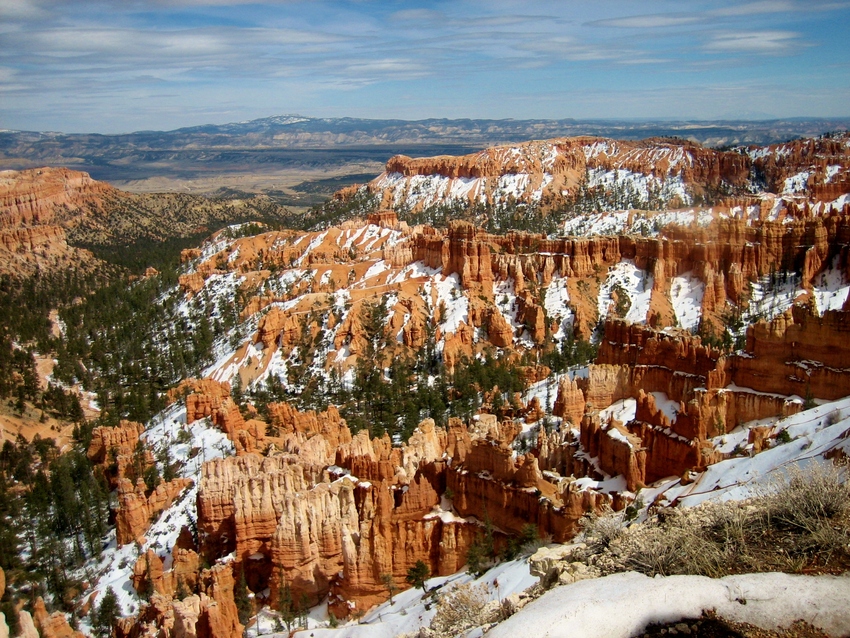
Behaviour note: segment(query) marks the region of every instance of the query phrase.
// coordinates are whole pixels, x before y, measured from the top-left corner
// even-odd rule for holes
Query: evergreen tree
[[[287,631],[291,631],[296,617],[296,612],[291,590],[289,584],[285,582],[285,575],[282,569],[280,575],[281,579],[281,583],[278,594],[278,609],[281,621],[285,624]]]
[[[427,592],[425,582],[430,575],[430,571],[427,565],[420,559],[407,571],[406,582],[417,588],[421,588],[426,594]]]
[[[178,600],[183,600],[191,595],[192,595],[189,589],[186,584],[185,580],[181,576],[178,580],[177,587],[176,596]]]
[[[252,605],[249,597],[247,585],[244,573],[244,569],[240,567],[239,576],[234,588],[234,599],[237,609],[240,624],[246,625],[252,614]]]
[[[398,587],[396,585],[392,573],[385,573],[381,575],[381,581],[387,589],[389,594],[389,599],[390,605],[393,605],[393,598],[394,594],[398,591]]]
[[[108,587],[102,599],[101,603],[93,617],[92,626],[93,632],[97,638],[107,638],[111,636],[116,622],[120,615],[121,611],[119,606],[117,597],[112,587]]]

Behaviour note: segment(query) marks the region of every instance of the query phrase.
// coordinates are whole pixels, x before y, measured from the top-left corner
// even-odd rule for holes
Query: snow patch
[[[689,330],[695,330],[699,323],[701,315],[701,305],[705,290],[705,284],[701,280],[694,276],[692,271],[673,278],[671,282],[671,299],[678,325]]]

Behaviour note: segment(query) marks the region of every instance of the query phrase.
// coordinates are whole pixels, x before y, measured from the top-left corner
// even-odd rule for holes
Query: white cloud
[[[737,16],[789,12],[800,10],[803,6],[789,0],[762,0],[755,2],[747,3],[726,7],[712,11],[712,14],[720,16]]]
[[[37,3],[30,0],[3,0],[0,4],[0,18],[11,20],[24,20],[37,19],[44,16],[45,12]]]
[[[728,17],[779,13],[803,13],[833,11],[850,7],[850,2],[833,2],[818,0],[810,0],[803,2],[796,0],[759,0],[759,1],[730,6],[711,11],[712,15]]]
[[[429,22],[445,20],[444,14],[433,10],[419,8],[421,9],[410,9],[398,11],[389,16],[390,20],[404,22],[402,21],[419,22]]]
[[[788,31],[747,31],[743,32],[721,33],[714,35],[712,40],[705,45],[705,49],[714,52],[729,52],[773,54],[785,52],[800,44],[796,41],[800,34]]]
[[[640,15],[617,18],[599,20],[588,23],[592,26],[623,28],[652,29],[679,26],[691,24],[705,19],[698,15],[692,15],[674,14],[670,15],[656,14],[652,15]]]

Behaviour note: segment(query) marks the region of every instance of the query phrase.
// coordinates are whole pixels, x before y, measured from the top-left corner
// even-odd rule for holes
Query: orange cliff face
[[[392,206],[404,201],[416,208],[448,202],[443,198],[450,197],[470,202],[506,203],[508,190],[519,203],[545,202],[548,207],[564,202],[566,193],[575,192],[585,179],[588,171],[622,170],[631,173],[663,178],[675,176],[699,194],[706,188],[716,188],[722,183],[737,186],[746,185],[750,172],[750,159],[744,154],[707,149],[691,142],[653,139],[636,142],[587,137],[579,137],[530,142],[508,146],[498,146],[460,157],[446,156],[413,159],[398,155],[387,162],[385,173],[369,183],[368,190],[381,194],[384,206]],[[422,192],[422,177],[432,181],[434,193]]]
[[[190,604],[170,601],[178,577],[201,583],[203,560],[232,577],[243,569],[253,592],[269,589],[272,605],[284,584],[314,603],[327,596],[338,617],[387,599],[386,575],[402,588],[408,568],[422,559],[434,575],[460,570],[485,517],[505,534],[519,534],[528,522],[558,542],[572,538],[584,513],[607,505],[623,508],[640,488],[660,479],[702,469],[724,458],[714,438],[749,420],[787,416],[802,409],[804,395],[826,400],[850,393],[847,317],[826,279],[849,282],[850,208],[847,203],[816,207],[801,199],[752,200],[742,195],[700,218],[664,223],[651,233],[557,237],[518,232],[495,236],[464,221],[451,221],[446,229],[405,225],[389,210],[312,233],[276,232],[234,239],[219,235],[203,248],[186,252],[181,285],[187,296],[212,293],[217,283],[230,276],[244,298],[239,310],[251,333],[199,381],[187,381],[173,397],[184,396],[188,423],[207,418],[233,441],[237,455],[204,464],[197,482],[197,544],[182,548],[170,561],[138,563],[133,582],[149,580],[162,598],[155,613],[175,624],[203,613],[203,595]],[[375,366],[434,347],[449,370],[467,358],[495,349],[528,368],[528,383],[545,379],[549,369],[528,364],[574,335],[588,337],[598,335],[599,357],[580,374],[560,378],[554,410],[560,426],[546,422],[522,439],[519,424],[483,412],[466,423],[451,418],[444,429],[424,420],[407,443],[351,432],[336,408],[302,412],[285,403],[270,403],[262,417],[233,401],[230,382],[262,383],[285,362],[306,352],[317,353],[316,370],[341,377],[378,344]],[[693,185],[742,184],[765,155],[722,153],[671,142],[621,143],[587,139],[563,142],[552,156],[546,143],[533,143],[517,156],[498,149],[467,158],[392,159],[389,172],[407,178],[436,174],[448,180],[484,180],[527,171],[555,171],[561,184],[577,183],[586,169],[665,172]],[[131,484],[123,489],[122,540],[139,536],[143,519],[172,497],[167,492],[155,498]],[[753,322],[738,353],[714,346],[694,334],[717,335],[738,316]],[[775,148],[773,181],[779,185],[809,167],[805,151],[783,165]],[[503,414],[524,415],[527,425],[546,416],[537,396],[526,405],[515,399]],[[844,177],[827,165],[809,181],[829,190]],[[592,481],[622,475],[619,492],[589,487]],[[760,448],[770,445],[773,429],[768,425],[752,433]]]
[[[254,592],[270,587],[272,602],[284,581],[298,598],[305,596],[314,603],[329,595],[332,607],[341,616],[387,599],[385,575],[390,574],[398,587],[404,588],[408,569],[422,559],[434,575],[456,573],[466,562],[466,552],[488,517],[497,528],[517,534],[531,521],[537,524],[541,533],[562,541],[575,533],[577,522],[589,508],[601,508],[611,498],[545,480],[535,455],[514,457],[511,445],[520,431],[512,422],[499,423],[493,415],[481,415],[469,427],[454,418],[446,429],[436,427],[431,420],[423,421],[405,446],[393,448],[387,438],[370,440],[365,430],[353,437],[334,409],[322,413],[299,412],[284,403],[269,406],[280,435],[272,440],[277,451],[265,457],[252,453],[207,462],[202,469],[197,499],[199,554],[211,564],[232,553]],[[160,596],[172,596],[179,578],[191,583],[202,579],[192,546],[184,547],[178,540],[170,571],[155,554],[136,564],[134,581],[139,588],[149,581]],[[171,497],[171,483],[149,496],[129,485],[119,487],[121,543],[142,534],[141,519],[155,514]],[[162,618],[176,612],[163,602]]]
[[[279,433],[264,441],[266,457],[244,449],[238,456],[211,461],[203,465],[197,500],[199,547],[174,547],[172,567],[166,571],[157,557],[135,567],[139,587],[149,578],[158,594],[137,622],[177,623],[188,604],[210,613],[203,594],[179,603],[169,599],[180,577],[186,582],[203,582],[202,559],[212,563],[232,555],[233,562],[214,566],[232,579],[242,569],[253,592],[270,588],[272,605],[282,584],[314,603],[329,595],[332,609],[341,617],[387,599],[386,574],[402,588],[408,568],[423,559],[432,574],[452,574],[464,565],[467,551],[486,519],[503,532],[517,534],[530,522],[557,542],[572,538],[584,513],[610,505],[624,507],[624,496],[579,487],[573,478],[622,474],[629,492],[658,479],[702,468],[722,458],[707,440],[739,421],[792,414],[802,403],[764,390],[759,374],[747,376],[763,356],[767,366],[800,364],[796,331],[814,321],[815,336],[825,347],[810,352],[826,366],[846,366],[845,313],[829,312],[820,318],[794,312],[750,329],[748,349],[739,355],[728,355],[681,331],[664,331],[613,320],[607,322],[597,363],[591,366],[586,377],[561,382],[556,410],[569,423],[552,432],[541,427],[530,455],[515,454],[514,443],[521,427],[511,421],[499,422],[494,415],[480,414],[467,425],[453,418],[443,430],[426,419],[404,447],[393,446],[387,437],[370,439],[365,430],[353,435],[334,408],[322,413],[298,411],[286,404],[269,405],[269,419]],[[208,380],[187,384],[191,418],[212,418],[231,400],[226,386]],[[159,507],[137,489],[123,498],[122,539],[137,533],[132,524]],[[625,423],[603,418],[600,411],[623,398],[635,401],[634,417]],[[239,429],[218,425],[237,440]],[[168,502],[168,493],[154,502]],[[669,401],[677,406],[671,415]]]
[[[66,229],[77,217],[101,206],[104,197],[115,191],[109,185],[94,180],[86,173],[60,168],[41,168],[21,171],[0,171],[0,271],[18,274],[28,274],[39,268],[47,270],[68,267],[81,267],[93,263],[94,257],[87,251],[70,247],[67,242]]]
[[[730,151],[720,151],[687,141],[657,138],[638,141],[628,141],[589,137],[564,138],[493,147],[469,155],[422,158],[394,157],[387,162],[385,172],[367,185],[365,190],[380,195],[383,207],[391,208],[403,205],[415,210],[452,203],[484,203],[500,206],[516,203],[539,205],[545,210],[557,208],[577,193],[582,185],[597,188],[605,183],[604,174],[617,171],[620,179],[650,181],[658,186],[667,183],[681,185],[682,192],[669,196],[665,203],[674,207],[688,204],[722,191],[738,192],[742,195],[764,188],[772,194],[795,196],[806,192],[816,201],[831,201],[850,190],[850,153],[846,135],[837,137],[802,140],[764,147],[743,147]],[[338,194],[341,198],[352,197],[357,189]]]
[[[21,171],[0,171],[0,227],[9,228],[57,224],[70,216],[83,207],[98,203],[103,196],[115,190],[105,183],[94,180],[86,173],[63,168],[40,168]]]
[[[760,322],[748,328],[746,349],[730,355],[702,344],[699,337],[613,321],[606,322],[598,358],[584,379],[561,381],[554,413],[579,426],[581,447],[588,456],[598,457],[600,469],[611,475],[624,475],[630,491],[661,478],[703,468],[720,459],[709,440],[747,422],[772,417],[786,417],[803,409],[803,396],[834,400],[850,393],[850,312],[828,311],[820,318],[801,306],[796,306],[770,322]],[[600,420],[600,410],[621,399],[634,400],[634,418],[626,423]]]

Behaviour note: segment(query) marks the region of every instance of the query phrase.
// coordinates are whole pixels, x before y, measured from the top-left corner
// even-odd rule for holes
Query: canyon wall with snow
[[[183,254],[178,287],[182,308],[203,303],[215,320],[223,307],[238,309],[238,330],[216,344],[216,360],[199,379],[185,380],[169,394],[171,406],[151,423],[96,429],[88,452],[117,493],[116,534],[96,591],[110,583],[127,591],[152,591],[148,605],[132,610],[127,596],[119,635],[129,638],[158,635],[236,638],[242,634],[232,593],[243,573],[255,608],[279,605],[282,587],[311,606],[325,601],[337,617],[357,616],[406,584],[407,571],[421,560],[432,574],[447,576],[463,568],[471,546],[487,533],[500,548],[530,525],[557,543],[574,537],[584,514],[610,507],[620,511],[664,478],[686,486],[718,464],[772,449],[783,422],[810,406],[850,395],[850,213],[847,136],[720,152],[672,139],[630,143],[581,137],[496,148],[460,158],[393,158],[367,189],[381,196],[381,210],[309,233],[286,230],[247,234],[232,226]],[[353,430],[333,404],[312,411],[273,400],[260,411],[237,395],[276,383],[296,395],[313,382],[348,384],[365,358],[384,377],[394,360],[412,360],[427,350],[450,373],[497,351],[522,373],[524,390],[504,399],[488,389],[470,419],[422,420],[407,441]],[[558,206],[581,189],[626,185],[638,192],[664,192],[668,209],[601,211],[570,217],[558,233],[488,233],[468,222],[453,220],[444,228],[400,222],[396,211],[452,202]],[[49,227],[71,191],[97,199],[105,190],[64,172],[42,197],[26,190],[2,200],[9,227]],[[154,464],[154,456],[132,460],[139,439],[173,450],[183,464],[179,475],[151,490],[127,477],[130,463]],[[565,352],[578,341],[599,347],[593,361],[555,374],[541,362],[554,351]],[[691,205],[708,193],[735,191],[712,207]],[[184,585],[195,593],[178,599]]]

